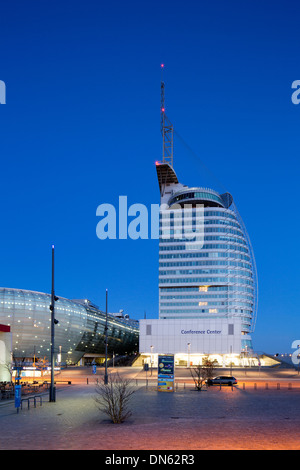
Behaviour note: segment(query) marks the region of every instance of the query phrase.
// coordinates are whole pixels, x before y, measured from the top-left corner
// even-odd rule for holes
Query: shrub
[[[132,387],[130,380],[121,378],[119,374],[117,373],[108,375],[108,382],[106,385],[104,379],[96,385],[96,394],[95,400],[99,409],[110,417],[113,423],[118,424],[123,422],[131,416],[132,414],[128,407],[129,402],[131,397],[135,391]]]

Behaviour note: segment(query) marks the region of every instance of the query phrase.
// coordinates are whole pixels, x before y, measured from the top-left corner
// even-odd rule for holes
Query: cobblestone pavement
[[[42,450],[47,449],[94,450],[98,449],[111,450],[131,449],[164,450],[231,449],[300,449],[300,390],[274,389],[247,390],[215,387],[207,391],[197,392],[191,388],[181,389],[173,393],[159,393],[153,388],[138,387],[132,398],[131,403],[132,417],[121,425],[111,424],[106,416],[97,409],[94,399],[95,393],[95,386],[90,380],[89,385],[72,385],[57,390],[56,403],[49,403],[47,394],[43,398],[43,405],[27,409],[27,405],[17,414],[13,402],[0,404],[0,419],[1,431],[0,449],[23,449]]]

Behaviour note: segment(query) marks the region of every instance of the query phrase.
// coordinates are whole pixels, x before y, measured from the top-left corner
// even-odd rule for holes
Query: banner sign
[[[173,392],[174,390],[174,355],[162,355],[158,357],[158,391]]]
[[[19,385],[15,385],[15,408],[19,408],[21,405],[21,385],[17,384]]]

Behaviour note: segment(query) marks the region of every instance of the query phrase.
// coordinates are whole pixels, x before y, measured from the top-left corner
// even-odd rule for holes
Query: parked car
[[[230,386],[238,384],[237,383],[237,381],[235,377],[229,376],[218,376],[211,379],[206,380],[206,384],[210,386],[215,385],[226,385]]]

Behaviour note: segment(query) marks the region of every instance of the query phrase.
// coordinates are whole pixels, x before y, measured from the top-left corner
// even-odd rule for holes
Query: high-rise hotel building
[[[163,161],[156,163],[156,167],[160,193],[159,281],[159,320],[144,320],[140,322],[140,350],[142,354],[156,353],[175,354],[179,361],[188,355],[199,361],[201,357],[214,356],[220,362],[243,360],[253,350],[251,335],[254,329],[257,312],[257,277],[255,260],[249,236],[230,193],[220,194],[212,189],[200,187],[188,187],[179,182],[173,166],[173,126],[165,115],[164,100],[164,85],[162,82],[162,109]]]
[[[247,232],[230,193],[219,194],[214,190],[206,188],[190,188],[179,183],[174,170],[168,163],[157,163],[156,167],[161,195],[161,207],[167,209],[160,212],[159,268],[159,319],[181,319],[189,320],[204,319],[210,320],[239,318],[241,323],[241,349],[252,349],[250,334],[254,328],[257,306],[257,280],[254,256]]]

